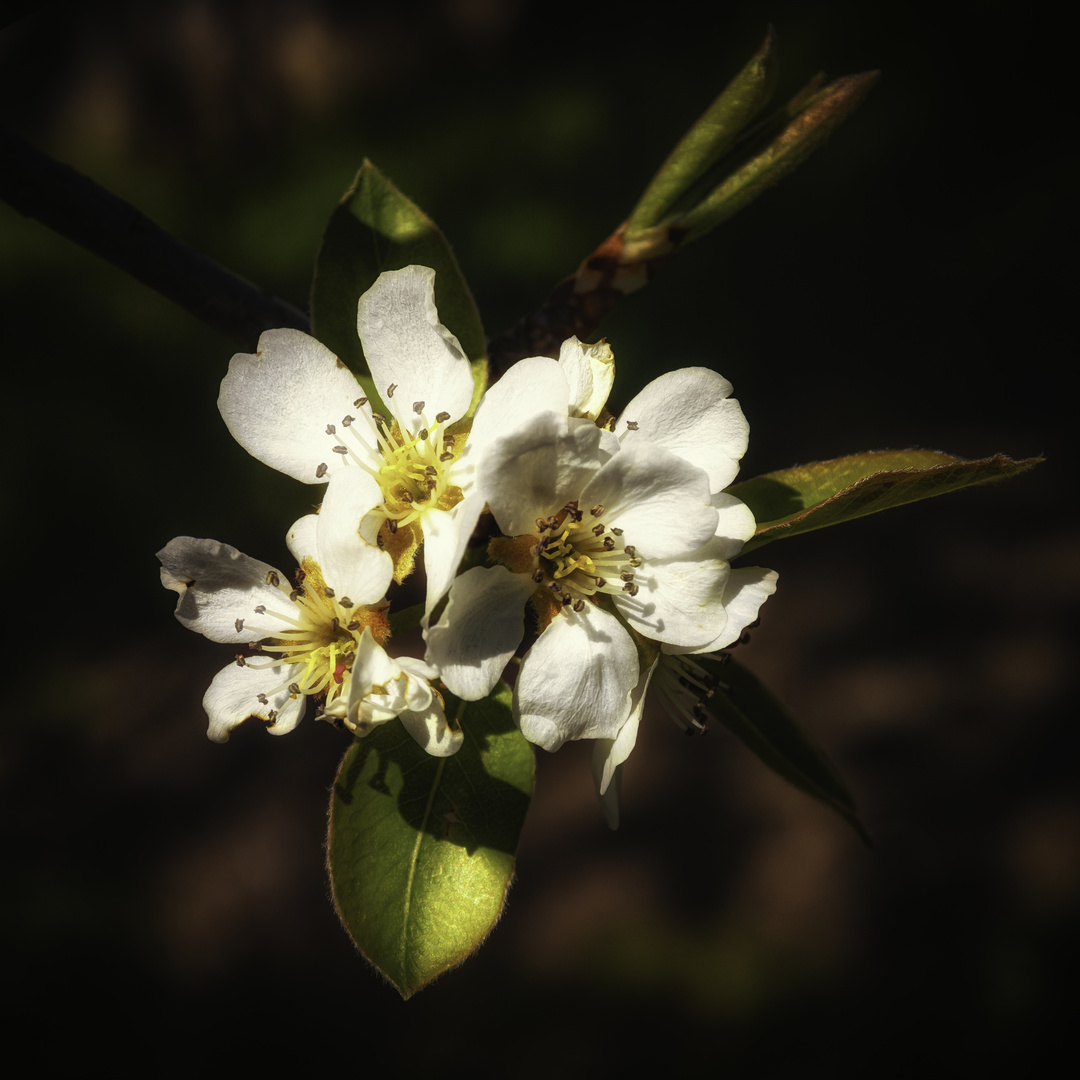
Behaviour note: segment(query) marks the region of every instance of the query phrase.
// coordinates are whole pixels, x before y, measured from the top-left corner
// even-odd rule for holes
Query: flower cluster
[[[649,682],[694,688],[688,654],[717,652],[737,641],[775,587],[776,573],[758,568],[732,569],[729,562],[756,529],[750,510],[724,490],[734,481],[749,429],[729,382],[707,368],[670,371],[646,386],[616,419],[605,409],[615,373],[611,349],[568,339],[558,357],[521,360],[485,393],[472,418],[473,380],[469,363],[456,339],[437,319],[431,269],[413,266],[383,274],[358,303],[358,331],[371,376],[390,416],[377,412],[353,375],[321,343],[295,330],[264,332],[256,354],[234,356],[218,404],[235,439],[258,459],[308,484],[327,484],[319,513],[296,522],[287,541],[299,568],[291,584],[279,571],[214,541],[177,537],[160,554],[163,584],[180,593],[177,618],[215,641],[243,644],[247,649],[214,680],[204,700],[212,739],[221,740],[249,715],[261,718],[274,733],[292,730],[312,696],[324,717],[359,735],[397,717],[429,754],[452,755],[467,735],[445,719],[442,688],[467,701],[489,696],[515,654],[521,657],[514,692],[514,719],[527,739],[552,752],[569,740],[594,739],[594,775],[608,818],[615,823],[618,773],[634,745]],[[387,589],[411,573],[419,554],[426,574],[424,660],[388,656]],[[486,563],[458,573],[475,527],[485,509],[492,517]],[[701,727],[693,710],[676,703],[672,713],[683,726]]]

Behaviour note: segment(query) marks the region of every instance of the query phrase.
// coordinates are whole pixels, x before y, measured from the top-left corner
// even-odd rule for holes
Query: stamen
[[[328,469],[327,463],[320,463],[317,467],[315,473],[316,477],[321,479],[326,473]]]
[[[272,570],[267,573],[266,580],[267,584],[273,587],[278,587],[280,584],[280,579],[278,575],[275,571]]]
[[[420,415],[425,407],[425,401],[415,401],[412,406],[414,413]]]
[[[639,426],[638,422],[634,421],[626,421],[626,425],[629,430],[633,431],[638,430]]]
[[[368,402],[368,397],[360,397],[354,401],[354,407],[360,408]]]
[[[388,400],[392,399],[393,395],[397,388],[397,384],[393,383],[388,386],[386,396]]]
[[[436,416],[436,422],[441,424],[449,420],[451,414],[447,411],[440,411]]]
[[[327,423],[326,432],[328,435],[332,435],[336,434],[336,429],[335,425]]]

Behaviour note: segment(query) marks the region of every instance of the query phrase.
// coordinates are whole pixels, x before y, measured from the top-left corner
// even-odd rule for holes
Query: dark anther
[[[438,471],[436,467],[431,465],[425,466],[425,473],[429,476],[434,477],[438,477]]]
[[[347,454],[348,450],[345,446],[337,445],[332,448],[332,452],[343,455]]]
[[[542,582],[544,577],[544,573],[542,569],[538,567],[533,573],[532,577],[533,581],[538,584]]]
[[[346,597],[342,597],[339,601],[340,606],[346,609],[353,607],[353,602],[350,598]]]
[[[579,599],[573,603],[573,610],[579,613],[584,610],[585,604],[584,599]]]
[[[265,605],[257,605],[254,610],[258,614],[264,614],[266,610]]]
[[[235,654],[235,661],[238,666],[242,667],[246,666],[246,662],[245,657],[241,654]]]
[[[346,629],[350,631],[356,631],[360,626],[360,622],[357,620],[352,620],[347,624]]]
[[[626,421],[627,427],[630,431],[638,430],[639,426],[638,422],[634,421]]]
[[[605,530],[605,526],[602,524],[597,524],[592,531],[594,536],[598,537],[602,535]]]
[[[295,602],[297,599],[303,595],[303,591],[299,588],[295,588],[290,591],[290,599]]]
[[[342,420],[342,425],[349,428],[354,421],[356,418],[350,415],[346,415]]]
[[[260,692],[257,696],[257,700],[264,705],[268,703],[268,698],[265,693]]]
[[[235,628],[238,633],[243,631],[244,624],[244,618],[237,618],[235,621]]]
[[[414,413],[419,415],[423,410],[425,406],[425,401],[415,401],[412,406]]]
[[[447,411],[441,411],[436,415],[436,419],[437,423],[444,423],[450,419],[450,413]]]
[[[279,576],[275,571],[272,570],[268,572],[266,579],[267,584],[273,587],[279,586],[280,582]]]
[[[300,692],[300,686],[295,682],[291,682],[288,687],[290,694],[294,695],[298,695]]]
[[[599,517],[603,514],[605,507],[601,504],[597,504],[590,508],[590,513],[595,517]]]
[[[387,526],[391,534],[396,534],[398,530],[398,522],[394,519],[387,519]]]
[[[417,437],[419,441],[425,441],[429,438],[430,432],[426,427],[420,430]]]
[[[327,473],[328,467],[326,463],[320,463],[317,467],[315,474],[317,478],[321,478]]]
[[[334,598],[335,594],[334,590],[328,586],[324,586],[324,595],[329,598]]]
[[[360,397],[354,401],[354,407],[360,408],[369,401],[366,397]]]
[[[623,535],[623,529],[616,527],[611,527],[611,531],[617,536]]]
[[[388,400],[392,398],[394,393],[397,388],[397,384],[392,383],[388,386],[386,395]]]
[[[609,551],[614,549],[616,545],[614,539],[609,536],[605,536],[603,545],[604,549]]]
[[[444,462],[447,461],[452,460],[453,456],[452,452],[447,451],[441,454],[439,460]]]

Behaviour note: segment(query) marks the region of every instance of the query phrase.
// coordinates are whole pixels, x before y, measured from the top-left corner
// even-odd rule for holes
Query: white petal
[[[729,619],[724,605],[725,587],[731,570],[722,556],[724,543],[714,538],[688,556],[667,560],[649,559],[635,573],[634,583],[640,588],[636,596],[626,593],[616,594],[613,598],[620,612],[634,628],[647,637],[661,642],[693,647],[703,646],[721,636]]]
[[[528,426],[495,442],[478,466],[477,489],[485,498],[504,533],[511,536],[535,532],[537,517],[546,517],[558,511],[569,501],[577,499],[579,492],[601,463],[600,448],[603,432],[592,423],[582,420],[569,420],[550,411],[535,416]]]
[[[528,574],[514,574],[504,566],[475,567],[456,578],[450,591],[447,605],[438,623],[426,631],[427,649],[426,660],[437,667],[443,680],[452,692],[465,700],[479,700],[490,693],[521,640],[524,632],[524,605],[536,586]]]
[[[591,603],[579,614],[566,607],[540,635],[523,660],[515,688],[514,716],[526,739],[552,752],[566,741],[587,738],[616,738],[628,715],[631,694],[638,680],[637,650],[631,638],[614,617]]]
[[[665,644],[662,648],[665,653],[673,654],[688,653],[706,653],[725,648],[739,639],[745,629],[756,620],[761,606],[775,591],[778,577],[777,572],[758,567],[731,569],[725,586],[723,601],[727,617],[726,623],[721,633],[705,646],[695,648],[683,647]]]
[[[414,403],[421,402],[429,423],[442,411],[450,412],[450,423],[467,413],[474,390],[471,366],[455,336],[440,323],[434,299],[434,269],[415,265],[383,273],[358,302],[358,331],[368,366],[377,390],[403,428],[415,434],[425,423],[413,409]],[[393,396],[388,395],[388,387],[395,386]]]
[[[564,418],[568,413],[570,391],[559,362],[547,357],[533,357],[516,362],[486,392],[477,410],[466,448],[467,460],[479,459],[496,440],[529,426],[537,415],[548,411]]]
[[[216,642],[236,643],[253,641],[265,636],[265,619],[262,632],[243,625],[237,630],[237,620],[253,619],[259,621],[254,609],[258,605],[291,612],[294,606],[286,591],[271,584],[276,579],[288,586],[288,578],[267,564],[243,554],[235,548],[211,539],[177,537],[156,554],[162,565],[160,573],[162,585],[180,594],[175,614],[182,624]]]
[[[393,560],[388,553],[369,543],[360,534],[360,521],[383,499],[378,483],[362,469],[341,470],[333,476],[325,494],[316,527],[317,560],[322,570],[324,581],[332,587],[337,597],[350,599],[353,605],[374,604],[384,597],[393,576]]]
[[[304,695],[291,695],[287,688],[293,677],[291,673],[302,671],[301,665],[262,666],[258,664],[230,664],[216,675],[203,698],[203,705],[209,717],[208,737],[212,742],[225,743],[234,729],[251,716],[262,720],[272,734],[284,734],[292,730],[302,717],[308,700]],[[258,694],[267,696],[266,704],[259,701]]]
[[[437,698],[431,708],[423,712],[404,711],[400,715],[400,720],[410,735],[429,755],[437,757],[448,757],[458,752],[463,742],[463,732],[459,729],[451,729],[447,722],[442,708]]]
[[[348,368],[323,344],[295,329],[277,329],[262,333],[257,354],[235,354],[222,384],[217,405],[232,435],[250,454],[274,468],[304,482],[314,484],[324,481],[315,474],[321,464],[326,464],[325,477],[343,466],[343,456],[332,452],[339,439],[327,433],[327,425],[339,425],[345,416],[358,410],[354,403],[364,392]]]
[[[732,386],[725,378],[706,368],[683,368],[663,375],[649,383],[629,404],[619,418],[615,429],[625,447],[640,439],[659,444],[705,470],[709,477],[711,492],[721,491],[733,481],[738,471],[738,462],[747,448],[748,426],[738,401],[730,397]],[[636,430],[629,429],[627,423],[636,423]]]
[[[723,558],[730,560],[739,552],[746,541],[753,537],[757,524],[752,512],[745,503],[733,496],[722,492],[713,495],[713,504],[719,513],[715,536],[724,542]]]
[[[559,363],[570,389],[570,410],[572,415],[595,420],[605,406],[613,384],[615,373],[613,352],[606,342],[583,345],[575,335],[563,342],[560,350]]]
[[[713,506],[705,474],[687,461],[660,447],[639,441],[625,447],[603,466],[581,492],[582,507],[602,504],[604,523],[624,529],[626,542],[636,546],[643,557],[667,558],[695,551],[715,534],[718,513]]]
[[[308,514],[294,522],[286,536],[286,543],[298,567],[302,566],[305,559],[309,558],[318,563],[318,547],[317,540],[318,514]]]
[[[423,515],[424,537],[423,555],[427,584],[424,619],[425,625],[435,607],[450,588],[484,504],[483,496],[474,490],[449,511],[429,510]]]
[[[619,821],[618,795],[621,784],[622,766],[635,746],[644,704],[649,683],[658,663],[659,657],[641,676],[631,695],[629,715],[615,739],[599,739],[594,743],[592,757],[592,771],[603,812],[610,828],[617,829]]]

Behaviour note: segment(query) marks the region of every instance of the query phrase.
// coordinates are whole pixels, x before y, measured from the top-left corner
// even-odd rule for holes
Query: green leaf
[[[358,298],[373,285],[380,273],[413,264],[434,268],[436,304],[441,322],[454,333],[472,363],[476,389],[473,402],[474,409],[486,384],[486,342],[479,313],[450,245],[436,224],[386,178],[370,161],[365,160],[353,183],[330,218],[316,262],[311,301],[312,333],[361,376],[367,373],[356,326]]]
[[[767,766],[788,782],[841,815],[867,844],[871,843],[869,834],[859,817],[853,798],[822,750],[753,674],[733,660],[722,662],[717,656],[701,655],[686,658],[702,665],[729,690],[717,689],[709,702],[709,711]]]
[[[735,485],[727,490],[749,506],[758,522],[755,536],[742,548],[744,553],[775,539],[783,538],[852,520],[879,511],[1022,473],[1042,461],[1041,457],[1016,460],[1000,455],[971,461],[935,451],[909,450],[869,452],[769,473]]]
[[[328,863],[333,895],[342,923],[363,955],[381,971],[405,999],[475,951],[498,920],[513,873],[516,848],[533,787],[533,751],[512,721],[510,688],[501,683],[487,700],[463,703],[448,693],[445,697],[447,717],[456,716],[465,736],[459,753],[449,758],[431,758],[397,722],[386,723],[353,744],[344,757],[335,781],[330,809]]]
[[[627,221],[627,239],[632,244],[633,234],[661,223],[675,208],[689,188],[729,150],[743,129],[767,103],[772,93],[776,75],[776,64],[773,56],[775,37],[771,27],[761,47],[681,140],[655,175]]]

